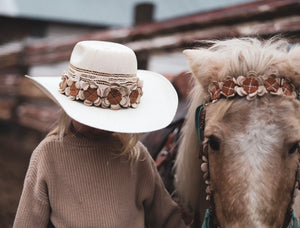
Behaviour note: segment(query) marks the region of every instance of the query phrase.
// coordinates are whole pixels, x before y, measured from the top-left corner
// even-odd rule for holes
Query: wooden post
[[[136,26],[137,25],[149,23],[153,21],[154,4],[152,3],[140,3],[135,6],[135,18],[134,22]]]
[[[154,3],[140,3],[135,6],[135,14],[134,25],[136,26],[153,22]],[[140,69],[147,69],[148,65],[149,54],[146,50],[146,52],[137,53],[138,67]]]

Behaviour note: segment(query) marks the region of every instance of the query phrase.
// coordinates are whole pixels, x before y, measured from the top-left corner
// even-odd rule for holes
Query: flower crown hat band
[[[137,133],[157,130],[167,126],[172,120],[176,112],[178,101],[177,94],[171,83],[167,79],[161,75],[150,71],[138,70],[136,57],[134,52],[129,48],[123,45],[111,42],[97,41],[83,41],[76,44],[72,52],[68,69],[62,76],[48,77],[28,77],[50,97],[61,106],[70,117],[85,125],[100,129],[111,131],[129,133]]]

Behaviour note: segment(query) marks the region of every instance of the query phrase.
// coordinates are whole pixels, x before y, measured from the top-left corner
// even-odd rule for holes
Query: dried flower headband
[[[257,75],[257,73],[253,71],[247,72],[247,76],[239,76],[236,78],[232,77],[228,77],[225,81],[220,82],[214,81],[208,87],[212,103],[216,101],[223,96],[227,98],[232,97],[238,95],[242,97],[245,96],[248,100],[252,100],[257,96],[262,96],[267,93],[271,94],[276,95],[290,96],[296,98],[297,96],[297,92],[295,86],[287,79],[283,77],[279,77],[275,74],[265,75]]]
[[[143,93],[142,91],[143,83],[135,74],[111,74],[94,71],[91,71],[76,67],[71,64],[69,66],[68,72],[62,75],[62,80],[59,85],[59,89],[60,93],[64,94],[72,100],[79,100],[83,101],[85,105],[91,106],[92,105],[99,106],[103,108],[110,108],[115,110],[122,108],[130,108],[128,107],[136,108],[140,102],[140,99]]]

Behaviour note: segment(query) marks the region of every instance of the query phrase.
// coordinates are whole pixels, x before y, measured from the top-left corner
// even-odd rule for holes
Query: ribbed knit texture
[[[120,141],[112,135],[99,139],[89,139],[69,134],[61,141],[55,136],[46,137],[33,152],[26,176],[23,190],[15,220],[14,228],[38,228],[42,227],[71,228],[81,227],[85,228],[92,227],[115,228],[138,228],[149,227],[154,228],[185,227],[177,207],[165,189],[152,159],[143,145],[139,142],[138,147],[141,153],[141,158],[137,161],[130,161],[126,158],[116,156],[121,147]]]

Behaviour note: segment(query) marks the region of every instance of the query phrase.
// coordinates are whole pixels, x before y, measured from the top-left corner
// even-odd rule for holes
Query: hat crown
[[[115,43],[102,41],[83,41],[76,44],[74,48],[70,59],[70,63],[74,66],[82,69],[110,74],[136,74],[137,70],[137,60],[134,52],[129,48],[123,45]]]

